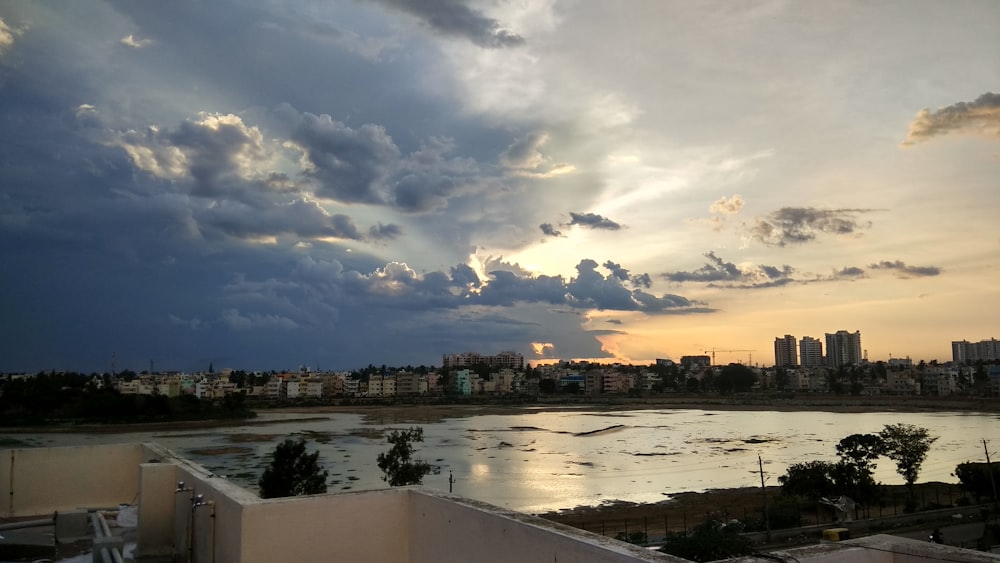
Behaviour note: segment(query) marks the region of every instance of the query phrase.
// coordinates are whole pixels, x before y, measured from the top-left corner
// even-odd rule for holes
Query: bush
[[[716,520],[709,520],[697,526],[689,534],[679,533],[668,534],[660,551],[672,555],[699,562],[705,562],[751,554],[754,550],[753,542],[747,538],[738,534],[736,530]]]

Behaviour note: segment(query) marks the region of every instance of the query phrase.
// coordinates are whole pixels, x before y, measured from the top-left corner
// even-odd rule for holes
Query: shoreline
[[[549,412],[595,411],[612,413],[640,410],[674,410],[855,413],[872,412],[971,412],[981,414],[1000,414],[1000,400],[983,398],[917,397],[798,395],[787,397],[766,397],[750,395],[729,396],[671,395],[646,398],[615,398],[603,401],[577,400],[541,401],[521,404],[473,403],[442,404],[422,403],[289,406],[253,409],[258,417],[194,420],[182,420],[113,424],[101,423],[56,424],[40,426],[0,426],[0,433],[16,434],[43,433],[119,433],[170,430],[205,429],[238,426],[263,426],[271,424],[329,419],[328,415],[345,414],[361,414],[365,425],[383,425],[434,423],[449,419],[486,415],[527,414]],[[258,416],[271,413],[303,416],[275,419]]]
[[[834,524],[833,513],[829,508],[819,504],[809,505],[801,500],[781,494],[781,486],[768,485],[765,493],[758,487],[744,487],[681,492],[673,494],[663,500],[649,503],[638,503],[616,500],[609,500],[598,505],[584,505],[536,514],[539,517],[600,534],[612,536],[622,531],[647,529],[650,533],[676,532],[687,530],[712,518],[725,520],[736,519],[760,519],[765,497],[772,508],[797,506],[801,519],[801,525]],[[915,484],[915,497],[925,506],[932,504],[942,507],[952,507],[965,494],[957,483],[933,481]],[[904,514],[907,494],[905,485],[883,485],[879,487],[883,495],[881,501],[868,507],[868,516],[881,518]],[[863,520],[865,511],[860,510],[857,516]]]

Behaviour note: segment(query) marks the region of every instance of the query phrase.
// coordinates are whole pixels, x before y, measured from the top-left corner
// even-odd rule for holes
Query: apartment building
[[[774,365],[780,367],[795,367],[797,364],[797,344],[794,336],[786,334],[782,337],[776,337],[774,343],[774,353],[775,361]]]
[[[908,370],[899,371],[891,370],[886,373],[885,392],[897,395],[920,395],[922,390],[921,383],[912,371]]]
[[[859,364],[863,361],[860,330],[853,333],[844,330],[840,330],[835,333],[825,333],[826,349],[826,362],[827,366],[835,368]]]
[[[957,363],[961,363],[981,361],[991,361],[1000,359],[1000,342],[994,338],[973,343],[965,340],[952,342],[952,349],[953,361]]]
[[[427,382],[426,378],[418,374],[403,371],[396,374],[396,394],[402,396],[409,396],[422,395],[427,393]]]
[[[455,368],[470,367],[478,365],[485,365],[495,368],[507,368],[519,370],[523,370],[524,366],[524,359],[522,354],[511,351],[504,351],[494,355],[485,355],[474,352],[470,352],[451,354],[444,354],[442,357],[442,364],[444,368]]]
[[[804,336],[799,342],[799,352],[800,358],[799,365],[806,367],[819,367],[823,365],[823,346],[821,340],[808,336]]]

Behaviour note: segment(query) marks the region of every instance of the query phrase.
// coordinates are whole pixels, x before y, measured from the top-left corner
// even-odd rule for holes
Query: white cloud
[[[709,208],[709,213],[716,213],[726,215],[736,214],[741,210],[745,203],[743,199],[738,193],[729,198],[724,196],[712,203]]]
[[[15,40],[15,36],[20,35],[22,30],[12,28],[0,17],[0,56],[4,55],[12,46]]]
[[[138,49],[146,47],[152,44],[152,39],[140,39],[131,34],[121,38],[120,43],[125,46]]]

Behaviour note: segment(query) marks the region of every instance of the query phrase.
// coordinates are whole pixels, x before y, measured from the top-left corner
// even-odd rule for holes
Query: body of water
[[[425,442],[418,445],[418,456],[441,468],[440,474],[426,476],[424,486],[448,491],[451,476],[455,493],[519,511],[535,513],[614,500],[655,503],[677,492],[722,488],[759,486],[758,455],[762,458],[766,484],[775,486],[788,465],[806,461],[836,459],[835,443],[853,433],[877,433],[885,424],[906,423],[928,428],[937,437],[923,466],[918,480],[954,482],[954,467],[963,461],[985,461],[982,439],[988,440],[992,457],[1000,446],[1000,415],[976,413],[856,413],[681,410],[672,409],[605,412],[594,410],[560,412],[526,409],[507,414],[470,416],[423,424]],[[333,414],[326,420],[281,422],[288,418],[303,416],[263,412],[259,418],[273,423],[180,432],[132,432],[109,434],[0,434],[0,439],[18,439],[37,446],[75,445],[143,441],[157,442],[252,490],[275,445],[288,436],[304,436],[330,473],[329,492],[385,488],[375,459],[388,449],[383,432],[410,426],[376,421],[358,414]],[[903,484],[890,459],[879,460],[875,479],[887,484]]]

